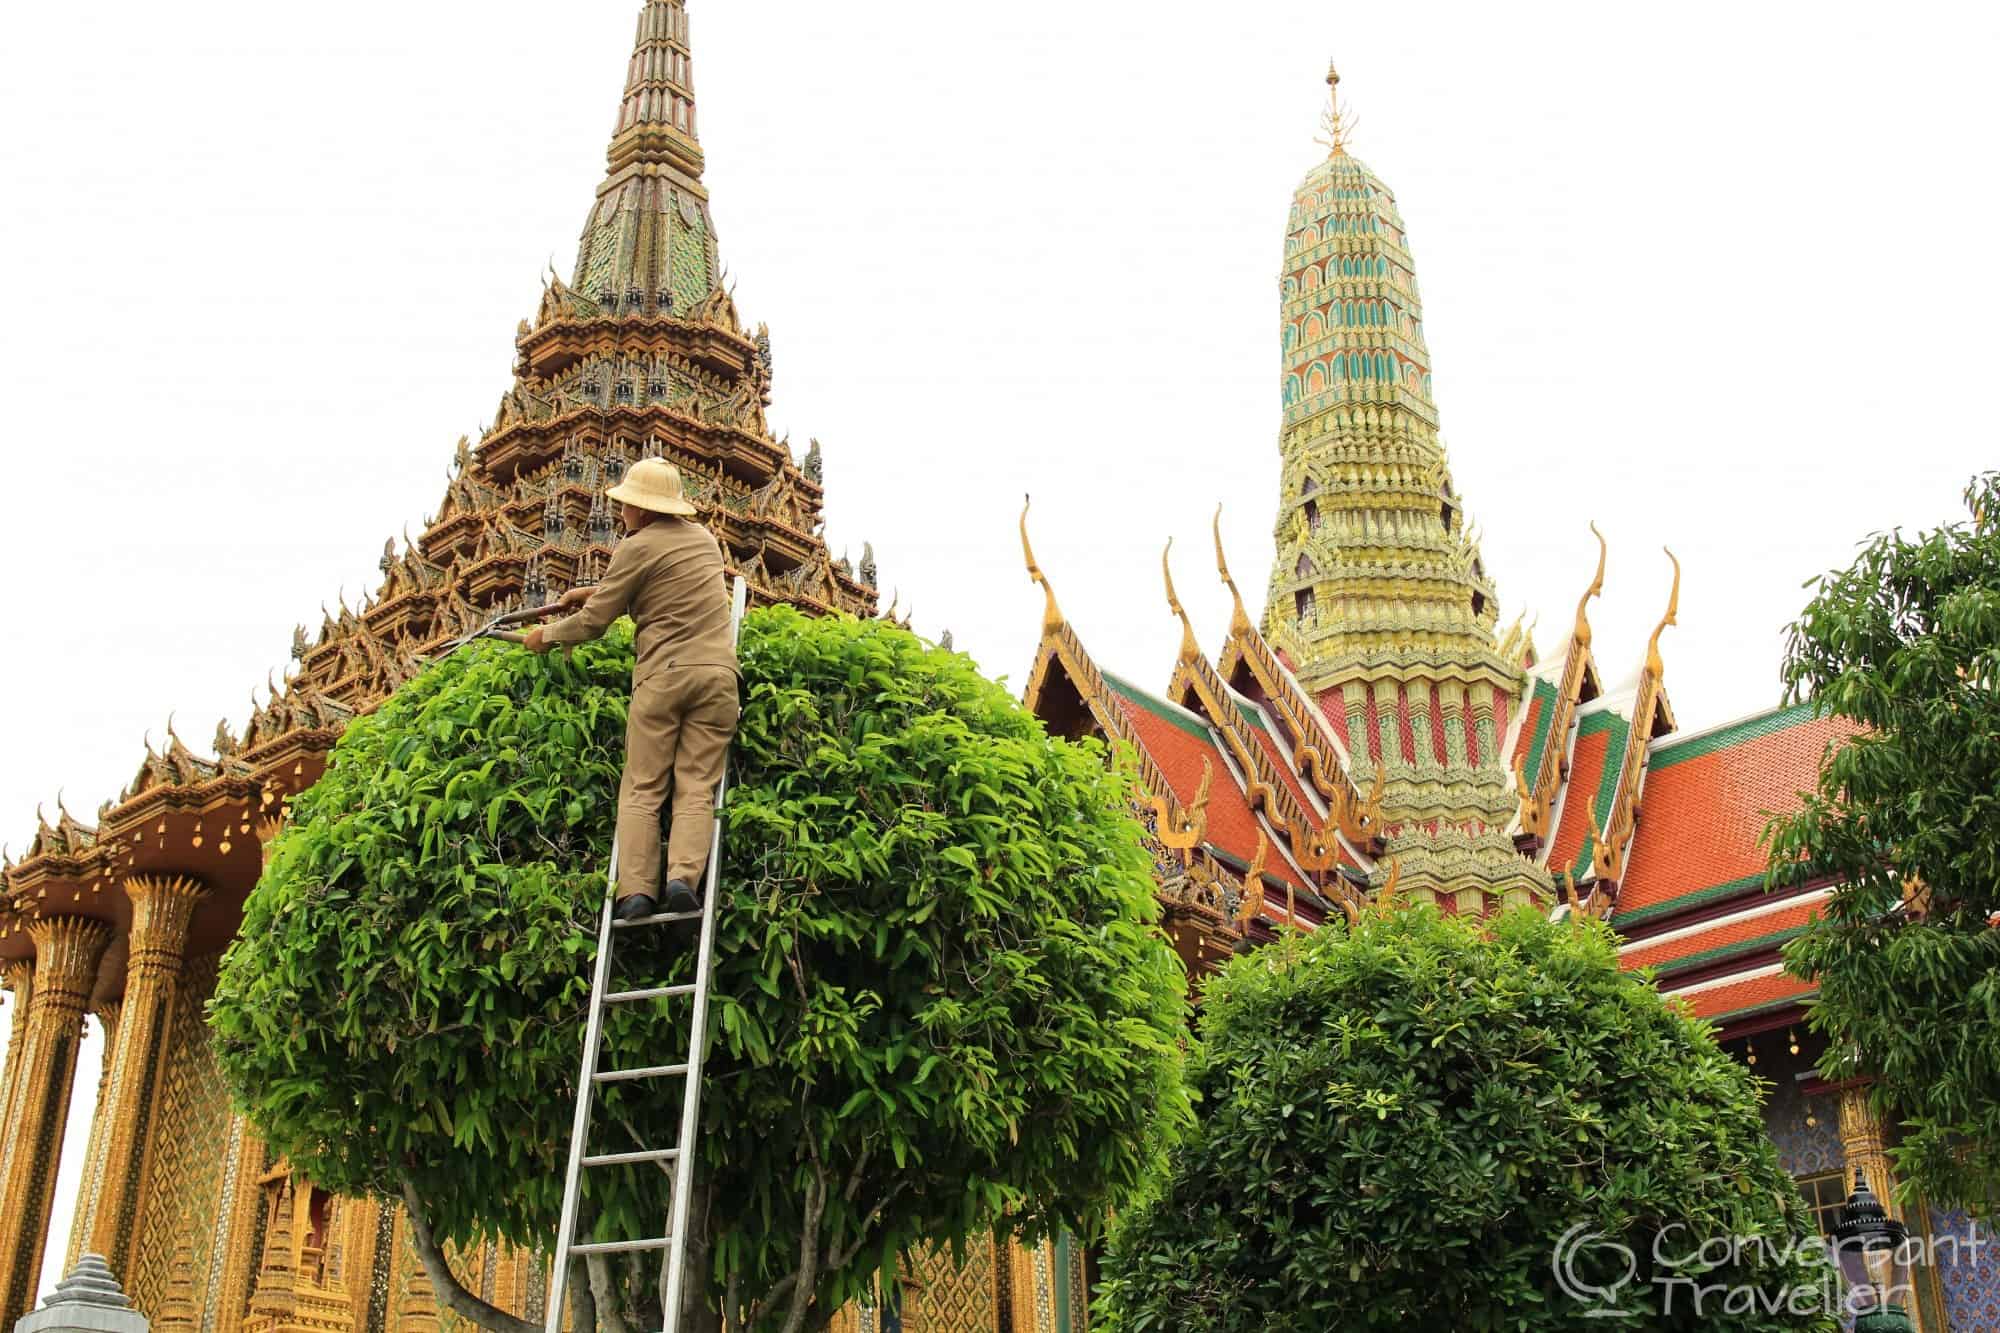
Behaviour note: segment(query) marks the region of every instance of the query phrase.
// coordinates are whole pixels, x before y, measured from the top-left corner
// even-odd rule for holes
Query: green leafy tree
[[[1157,929],[1150,863],[1130,811],[1129,776],[1108,766],[1101,748],[1058,741],[967,661],[882,622],[805,618],[784,607],[751,614],[741,649],[747,695],[728,799],[700,1189],[690,1202],[696,1243],[687,1327],[757,1330],[814,1328],[913,1245],[1090,1226],[1146,1178],[1190,1116],[1180,1074],[1186,978]],[[234,1094],[280,1153],[322,1187],[402,1200],[440,1296],[454,1311],[506,1333],[530,1329],[463,1290],[444,1265],[443,1246],[491,1236],[546,1249],[555,1230],[621,754],[632,649],[629,630],[565,657],[478,646],[439,663],[346,731],[322,779],[297,801],[222,969],[209,1017]],[[589,1172],[588,1222],[603,1239],[663,1233],[671,1177],[649,1165]],[[659,1327],[658,1271],[594,1258],[572,1287],[583,1328]],[[678,1086],[631,1082],[601,1092],[599,1152],[672,1145],[678,1132]],[[685,1048],[685,998],[614,1007],[606,1023],[604,1068],[665,1062]],[[691,973],[690,935],[637,931],[617,957],[638,985]]]
[[[1106,1262],[1098,1310],[1109,1333],[1321,1333],[1326,1329],[1471,1330],[1832,1329],[1824,1259],[1796,1188],[1780,1167],[1759,1116],[1760,1083],[1719,1049],[1709,1027],[1666,1005],[1648,980],[1619,971],[1612,934],[1598,922],[1550,922],[1526,908],[1490,922],[1490,934],[1428,906],[1326,927],[1234,961],[1207,985],[1190,1076],[1203,1102],[1201,1124],[1176,1152],[1166,1188],[1119,1221]]]
[[[1814,598],[1790,630],[1784,670],[1788,696],[1859,724],[1861,733],[1829,754],[1814,794],[1770,828],[1773,884],[1789,886],[1829,879],[1835,885],[1816,922],[1785,948],[1786,967],[1820,987],[1809,1024],[1829,1039],[1821,1067],[1830,1078],[1871,1075],[1877,1108],[1903,1125],[1901,1144],[1893,1149],[1903,1192],[1990,1216],[2000,1204],[2000,934],[2000,746],[2000,472],[1976,477],[1965,495],[1971,518],[1912,538],[1895,531],[1870,538],[1851,567],[1816,579]]]

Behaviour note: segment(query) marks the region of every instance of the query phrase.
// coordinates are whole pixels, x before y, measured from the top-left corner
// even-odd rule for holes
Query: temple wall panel
[[[192,1250],[196,1308],[204,1310],[204,1328],[209,1327],[207,1289],[218,1270],[216,1250],[222,1234],[217,1222],[227,1216],[230,1154],[220,1150],[233,1136],[226,1088],[202,1017],[215,983],[219,954],[189,961],[180,979],[166,1035],[167,1048],[151,1132],[148,1186],[137,1202],[126,1288],[136,1307],[155,1318],[167,1294],[172,1256],[184,1241]]]

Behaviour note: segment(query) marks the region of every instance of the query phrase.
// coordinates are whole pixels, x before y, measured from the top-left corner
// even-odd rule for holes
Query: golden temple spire
[[[1338,91],[1340,76],[1335,63],[1329,61],[1326,79],[1329,89],[1329,106],[1322,119],[1321,127],[1324,137],[1316,141],[1329,148],[1329,156],[1345,155],[1347,141],[1357,123],[1340,101]]]
[[[1659,645],[1662,634],[1667,627],[1677,624],[1678,603],[1681,584],[1681,565],[1670,549],[1663,548],[1673,564],[1674,574],[1669,605],[1663,618],[1654,631],[1649,642],[1646,669],[1656,680],[1663,674],[1663,661],[1660,654]]]
[[[669,164],[698,179],[704,163],[698,144],[688,18],[683,0],[648,0],[640,15],[628,75],[608,155],[613,174],[636,163]]]
[[[1020,533],[1028,576],[1044,590],[1046,600],[1043,630],[1045,636],[1061,629],[1065,622],[1056,600],[1052,586],[1038,565],[1028,535],[1027,520],[1032,497],[1024,494],[1024,505],[1019,522]]]

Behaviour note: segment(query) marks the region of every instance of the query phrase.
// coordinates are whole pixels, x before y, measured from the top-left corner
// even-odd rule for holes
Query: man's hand
[[[548,652],[552,646],[545,640],[542,628],[536,627],[527,633],[524,644],[527,650],[538,655]]]
[[[565,592],[556,603],[557,608],[566,611],[572,611],[580,608],[588,602],[595,588],[589,586],[577,586]]]

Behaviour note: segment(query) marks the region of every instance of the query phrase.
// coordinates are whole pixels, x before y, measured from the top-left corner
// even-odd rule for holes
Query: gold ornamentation
[[[1019,522],[1020,532],[1027,572],[1032,581],[1039,585],[1045,593],[1045,609],[1042,629],[1045,637],[1061,629],[1065,622],[1055,597],[1052,586],[1038,565],[1028,535],[1027,520],[1032,498],[1024,495],[1024,505]]]

